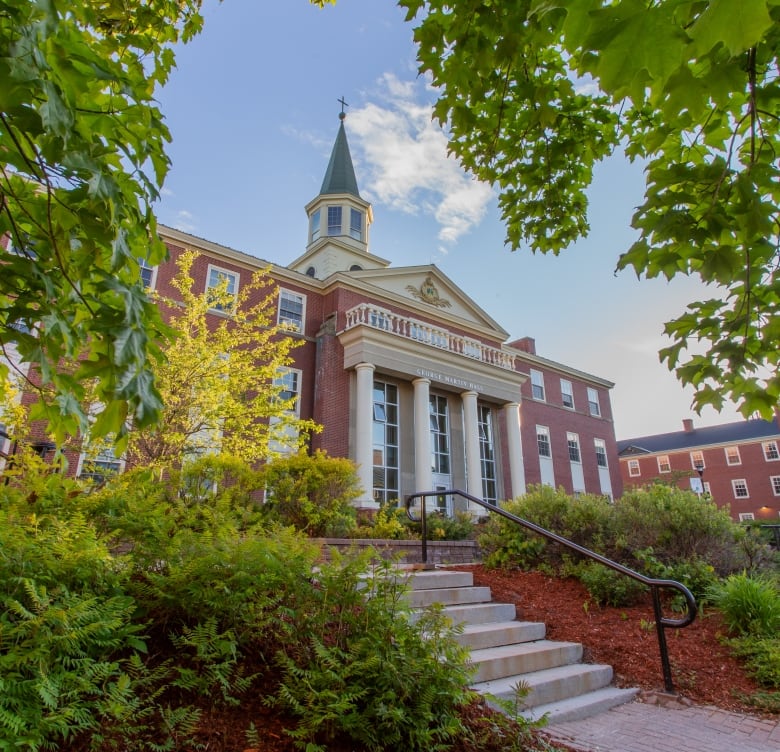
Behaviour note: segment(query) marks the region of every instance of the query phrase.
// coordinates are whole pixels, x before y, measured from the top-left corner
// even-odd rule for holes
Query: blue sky
[[[665,343],[662,323],[682,313],[687,302],[712,295],[694,280],[638,281],[631,272],[613,273],[617,258],[636,238],[629,225],[633,208],[642,201],[643,170],[617,155],[599,168],[590,196],[590,235],[558,256],[535,256],[527,250],[508,251],[494,191],[469,177],[446,154],[446,139],[429,117],[434,95],[416,69],[412,29],[392,0],[339,0],[336,6],[318,10],[305,1],[204,0],[204,33],[177,52],[177,67],[159,99],[173,137],[169,150],[173,163],[158,210],[160,222],[285,266],[304,251],[307,228],[304,205],[318,193],[337,130],[340,96],[348,101],[346,127],[361,194],[374,205],[371,251],[398,266],[434,263],[514,337],[534,336],[538,354],[615,382],[612,399],[617,437],[624,438],[682,429],[682,419],[692,417],[697,426],[741,419],[735,411],[692,413],[690,391],[683,390],[656,354]]]

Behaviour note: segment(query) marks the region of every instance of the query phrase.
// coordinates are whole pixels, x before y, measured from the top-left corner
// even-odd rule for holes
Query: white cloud
[[[447,155],[447,140],[443,131],[432,119],[432,106],[427,102],[428,93],[422,80],[403,81],[391,74],[385,74],[379,81],[378,91],[371,92],[372,102],[361,108],[354,108],[349,113],[349,132],[351,147],[360,165],[361,190],[371,200],[409,214],[423,213],[432,217],[439,225],[440,252],[444,253],[462,237],[480,223],[493,196],[493,189],[464,172],[456,160]]]
[[[174,215],[171,225],[175,228],[183,232],[192,233],[197,229],[196,219],[192,213],[186,210],[179,210]]]

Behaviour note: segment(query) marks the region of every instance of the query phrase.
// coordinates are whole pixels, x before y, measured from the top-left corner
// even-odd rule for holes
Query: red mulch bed
[[[581,642],[585,647],[585,659],[590,662],[607,663],[614,667],[616,685],[639,687],[644,690],[664,692],[658,645],[653,624],[653,610],[650,600],[638,606],[617,608],[595,606],[582,584],[573,579],[559,579],[535,572],[488,570],[481,565],[461,568],[474,572],[475,584],[490,586],[494,601],[516,603],[518,619],[545,622],[548,639]],[[759,689],[722,644],[723,626],[717,614],[705,614],[683,630],[666,630],[675,687],[681,696],[697,704],[707,704],[730,710],[756,712],[740,698],[754,693]],[[295,719],[264,706],[262,696],[273,691],[273,685],[255,687],[238,708],[204,707],[198,740],[208,752],[294,752],[293,742],[283,729],[295,727]],[[476,734],[490,722],[485,717],[490,711],[478,704],[464,710],[464,717]],[[500,752],[501,745],[484,744],[478,747],[460,744],[453,752]],[[350,742],[328,744],[328,752],[364,752]],[[254,724],[257,741],[251,746],[245,733]]]

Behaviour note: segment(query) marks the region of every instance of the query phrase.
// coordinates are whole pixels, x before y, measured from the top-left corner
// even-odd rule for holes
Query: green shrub
[[[428,514],[426,519],[429,540],[437,540],[457,541],[469,539],[474,530],[474,523],[471,515],[468,511],[457,510],[452,517],[439,511]]]
[[[723,615],[729,633],[744,636],[775,638],[780,632],[780,590],[775,580],[761,575],[749,576],[744,573],[730,576],[725,580],[712,587],[708,594],[709,599]]]
[[[587,589],[594,601],[601,605],[619,606],[627,606],[635,604],[642,595],[647,592],[648,588],[640,582],[594,561],[590,561],[580,564],[577,568],[577,576]]]
[[[633,567],[643,562],[634,560],[634,553],[652,549],[653,557],[662,564],[667,565],[674,562],[704,560],[714,567],[717,574],[723,576],[743,567],[743,562],[736,544],[738,526],[733,523],[727,510],[720,508],[707,497],[664,485],[655,485],[642,489],[633,489],[624,494],[614,505],[615,554],[621,562]]]
[[[267,491],[264,510],[270,520],[277,521],[284,525],[290,525],[312,537],[348,537],[356,525],[353,501],[359,497],[360,487],[354,464],[346,459],[328,457],[324,452],[317,452],[313,455],[299,454],[270,462],[263,468],[262,475]]]
[[[573,500],[564,490],[543,485],[531,487],[526,495],[502,504],[503,510],[588,548],[601,548],[602,541],[611,539],[610,524],[612,505],[603,497],[584,494]],[[526,569],[541,565],[557,568],[574,555],[555,543],[509,520],[493,514],[478,537],[486,566],[515,567]]]
[[[396,505],[386,504],[380,507],[369,522],[358,527],[353,532],[353,536],[357,538],[398,540],[419,538],[419,533],[414,524],[407,516],[404,509]]]
[[[451,623],[439,609],[428,609],[413,622],[406,597],[406,586],[389,565],[380,565],[365,582],[362,578],[367,559],[362,557],[350,563],[325,567],[319,576],[319,596],[332,605],[327,609],[307,607],[306,612],[292,615],[298,642],[291,638],[278,658],[283,674],[277,703],[300,718],[299,726],[291,733],[298,747],[310,752],[327,749],[328,742],[344,734],[366,750],[442,750],[462,729],[457,709],[469,695],[467,688],[471,672],[467,665],[468,650],[458,645]]]
[[[745,660],[748,672],[764,687],[772,689],[780,689],[780,638],[776,637],[772,638],[741,637],[730,640],[728,644],[734,653],[739,657]]]

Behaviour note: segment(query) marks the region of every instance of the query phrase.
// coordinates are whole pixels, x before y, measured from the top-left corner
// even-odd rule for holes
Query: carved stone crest
[[[442,308],[452,306],[448,300],[441,298],[431,276],[429,274],[420,287],[416,288],[412,285],[407,285],[406,289],[414,298],[422,301],[436,307]]]

